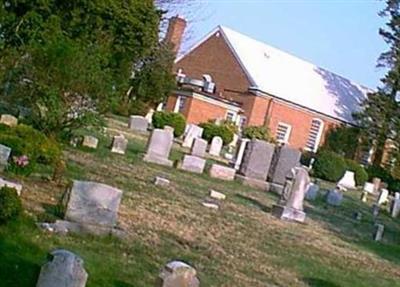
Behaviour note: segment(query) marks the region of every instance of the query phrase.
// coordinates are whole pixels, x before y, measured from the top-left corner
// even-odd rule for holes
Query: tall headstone
[[[152,123],[152,119],[155,112],[154,109],[150,109],[146,115],[145,118],[148,122],[150,124]]]
[[[0,124],[3,124],[8,126],[13,127],[18,125],[18,119],[15,117],[11,115],[7,114],[4,114],[0,116]]]
[[[196,275],[196,270],[192,267],[184,262],[178,261],[172,261],[167,264],[164,268],[159,275],[157,282],[156,287],[200,287],[200,282]]]
[[[195,138],[191,150],[191,155],[199,157],[203,157],[205,156],[208,144],[209,143],[205,140],[201,138]]]
[[[295,167],[292,171],[286,181],[285,187],[278,204],[273,205],[272,212],[274,215],[281,219],[297,221],[300,222],[304,222],[306,215],[303,209],[303,202],[310,183],[310,179],[307,168],[302,167]]]
[[[121,154],[125,154],[128,144],[128,140],[122,135],[118,135],[120,136],[114,136],[113,138],[111,152]]]
[[[186,128],[186,132],[184,138],[184,140],[182,146],[184,147],[191,148],[193,144],[195,138],[201,138],[203,133],[203,128],[193,124],[188,124]]]
[[[144,161],[158,164],[168,166],[172,166],[173,162],[168,159],[173,143],[173,133],[167,130],[158,129],[154,129],[149,139],[147,146],[147,152],[144,158]]]
[[[390,192],[386,189],[382,188],[378,197],[377,201],[377,205],[379,205],[379,206],[386,203],[388,199],[389,193]]]
[[[98,144],[99,140],[96,137],[92,136],[87,136],[87,135],[83,137],[83,139],[82,146],[93,149],[97,149]]]
[[[246,146],[250,140],[251,139],[247,139],[243,138],[240,140],[240,144],[235,157],[235,161],[234,168],[237,170],[239,170],[240,167],[243,159],[244,154],[246,147]]]
[[[242,162],[240,168],[239,173],[246,178],[257,180],[264,182],[266,181],[269,170],[271,164],[272,158],[274,151],[274,145],[261,140],[253,139],[246,146]]]
[[[11,153],[12,149],[4,145],[1,145],[0,143],[0,170],[7,166],[9,158],[10,158]]]
[[[336,206],[340,206],[343,199],[343,194],[339,187],[334,188],[336,189],[329,190],[326,197],[326,201],[329,205]]]
[[[375,224],[375,228],[373,236],[373,239],[376,241],[381,241],[383,237],[384,229],[384,225],[382,224]]]
[[[217,136],[213,137],[209,151],[209,154],[213,156],[219,157],[223,146],[223,141],[221,137]]]
[[[36,286],[37,287],[85,287],[87,281],[88,275],[84,267],[84,263],[82,259],[73,253],[69,251],[61,249],[50,252],[51,257],[49,262],[42,266],[38,280]]]
[[[128,128],[134,131],[142,132],[146,132],[149,124],[148,119],[144,118],[146,117],[136,115],[132,115],[129,119]]]
[[[396,192],[393,200],[392,201],[390,211],[392,218],[397,218],[399,216],[400,212],[400,193],[398,192]]]
[[[180,168],[183,170],[195,173],[203,173],[205,167],[206,161],[205,159],[198,157],[190,155],[185,155],[181,166]]]
[[[349,189],[355,189],[356,187],[355,177],[355,173],[351,171],[346,171],[343,177],[339,180],[338,185],[344,188]]]
[[[269,175],[269,181],[276,185],[283,186],[285,182],[287,174],[295,167],[300,165],[301,152],[299,150],[285,146],[283,146],[275,151]]]

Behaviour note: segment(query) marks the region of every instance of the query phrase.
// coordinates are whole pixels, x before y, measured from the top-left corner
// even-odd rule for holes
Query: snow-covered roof
[[[252,88],[284,100],[349,123],[353,122],[352,117],[352,113],[358,111],[362,102],[372,90],[362,86],[336,74],[261,42],[235,31],[225,27],[220,26],[189,50],[190,52],[207,39],[219,31],[223,36],[248,77]],[[186,55],[182,55],[177,61],[178,61]]]

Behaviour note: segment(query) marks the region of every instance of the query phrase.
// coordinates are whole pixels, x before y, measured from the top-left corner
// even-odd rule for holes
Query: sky
[[[378,12],[384,8],[384,2],[371,0],[211,0],[205,1],[193,0],[197,2],[180,13],[188,19],[188,30],[183,48],[185,50],[210,32],[218,25],[223,25],[322,67],[363,85],[373,89],[379,85],[385,70],[376,67],[377,57],[388,48],[378,33],[379,28],[384,26],[387,20],[378,16]]]

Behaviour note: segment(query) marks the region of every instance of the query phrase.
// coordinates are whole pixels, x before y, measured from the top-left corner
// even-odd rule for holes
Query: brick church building
[[[277,141],[299,149],[315,152],[322,143],[325,135],[330,128],[342,124],[352,124],[352,113],[357,111],[370,90],[349,80],[294,56],[225,27],[218,26],[186,52],[176,58],[174,67],[179,88],[168,99],[165,110],[183,113],[189,123],[197,124],[211,120],[227,119],[233,121],[241,128],[245,126],[267,126]],[[178,51],[186,22],[177,16],[171,19],[167,37],[175,46]]]

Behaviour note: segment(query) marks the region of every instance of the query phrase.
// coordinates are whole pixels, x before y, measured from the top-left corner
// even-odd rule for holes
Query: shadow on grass
[[[340,287],[340,285],[338,285],[329,281],[323,280],[324,279],[312,278],[305,278],[304,281],[311,287]]]
[[[247,205],[250,205],[255,207],[259,209],[264,212],[268,213],[271,212],[272,209],[271,208],[266,206],[257,200],[253,198],[248,197],[241,194],[235,194],[235,197],[239,199],[239,200]]]
[[[115,287],[134,287],[133,285],[120,281],[115,281],[114,286]]]

